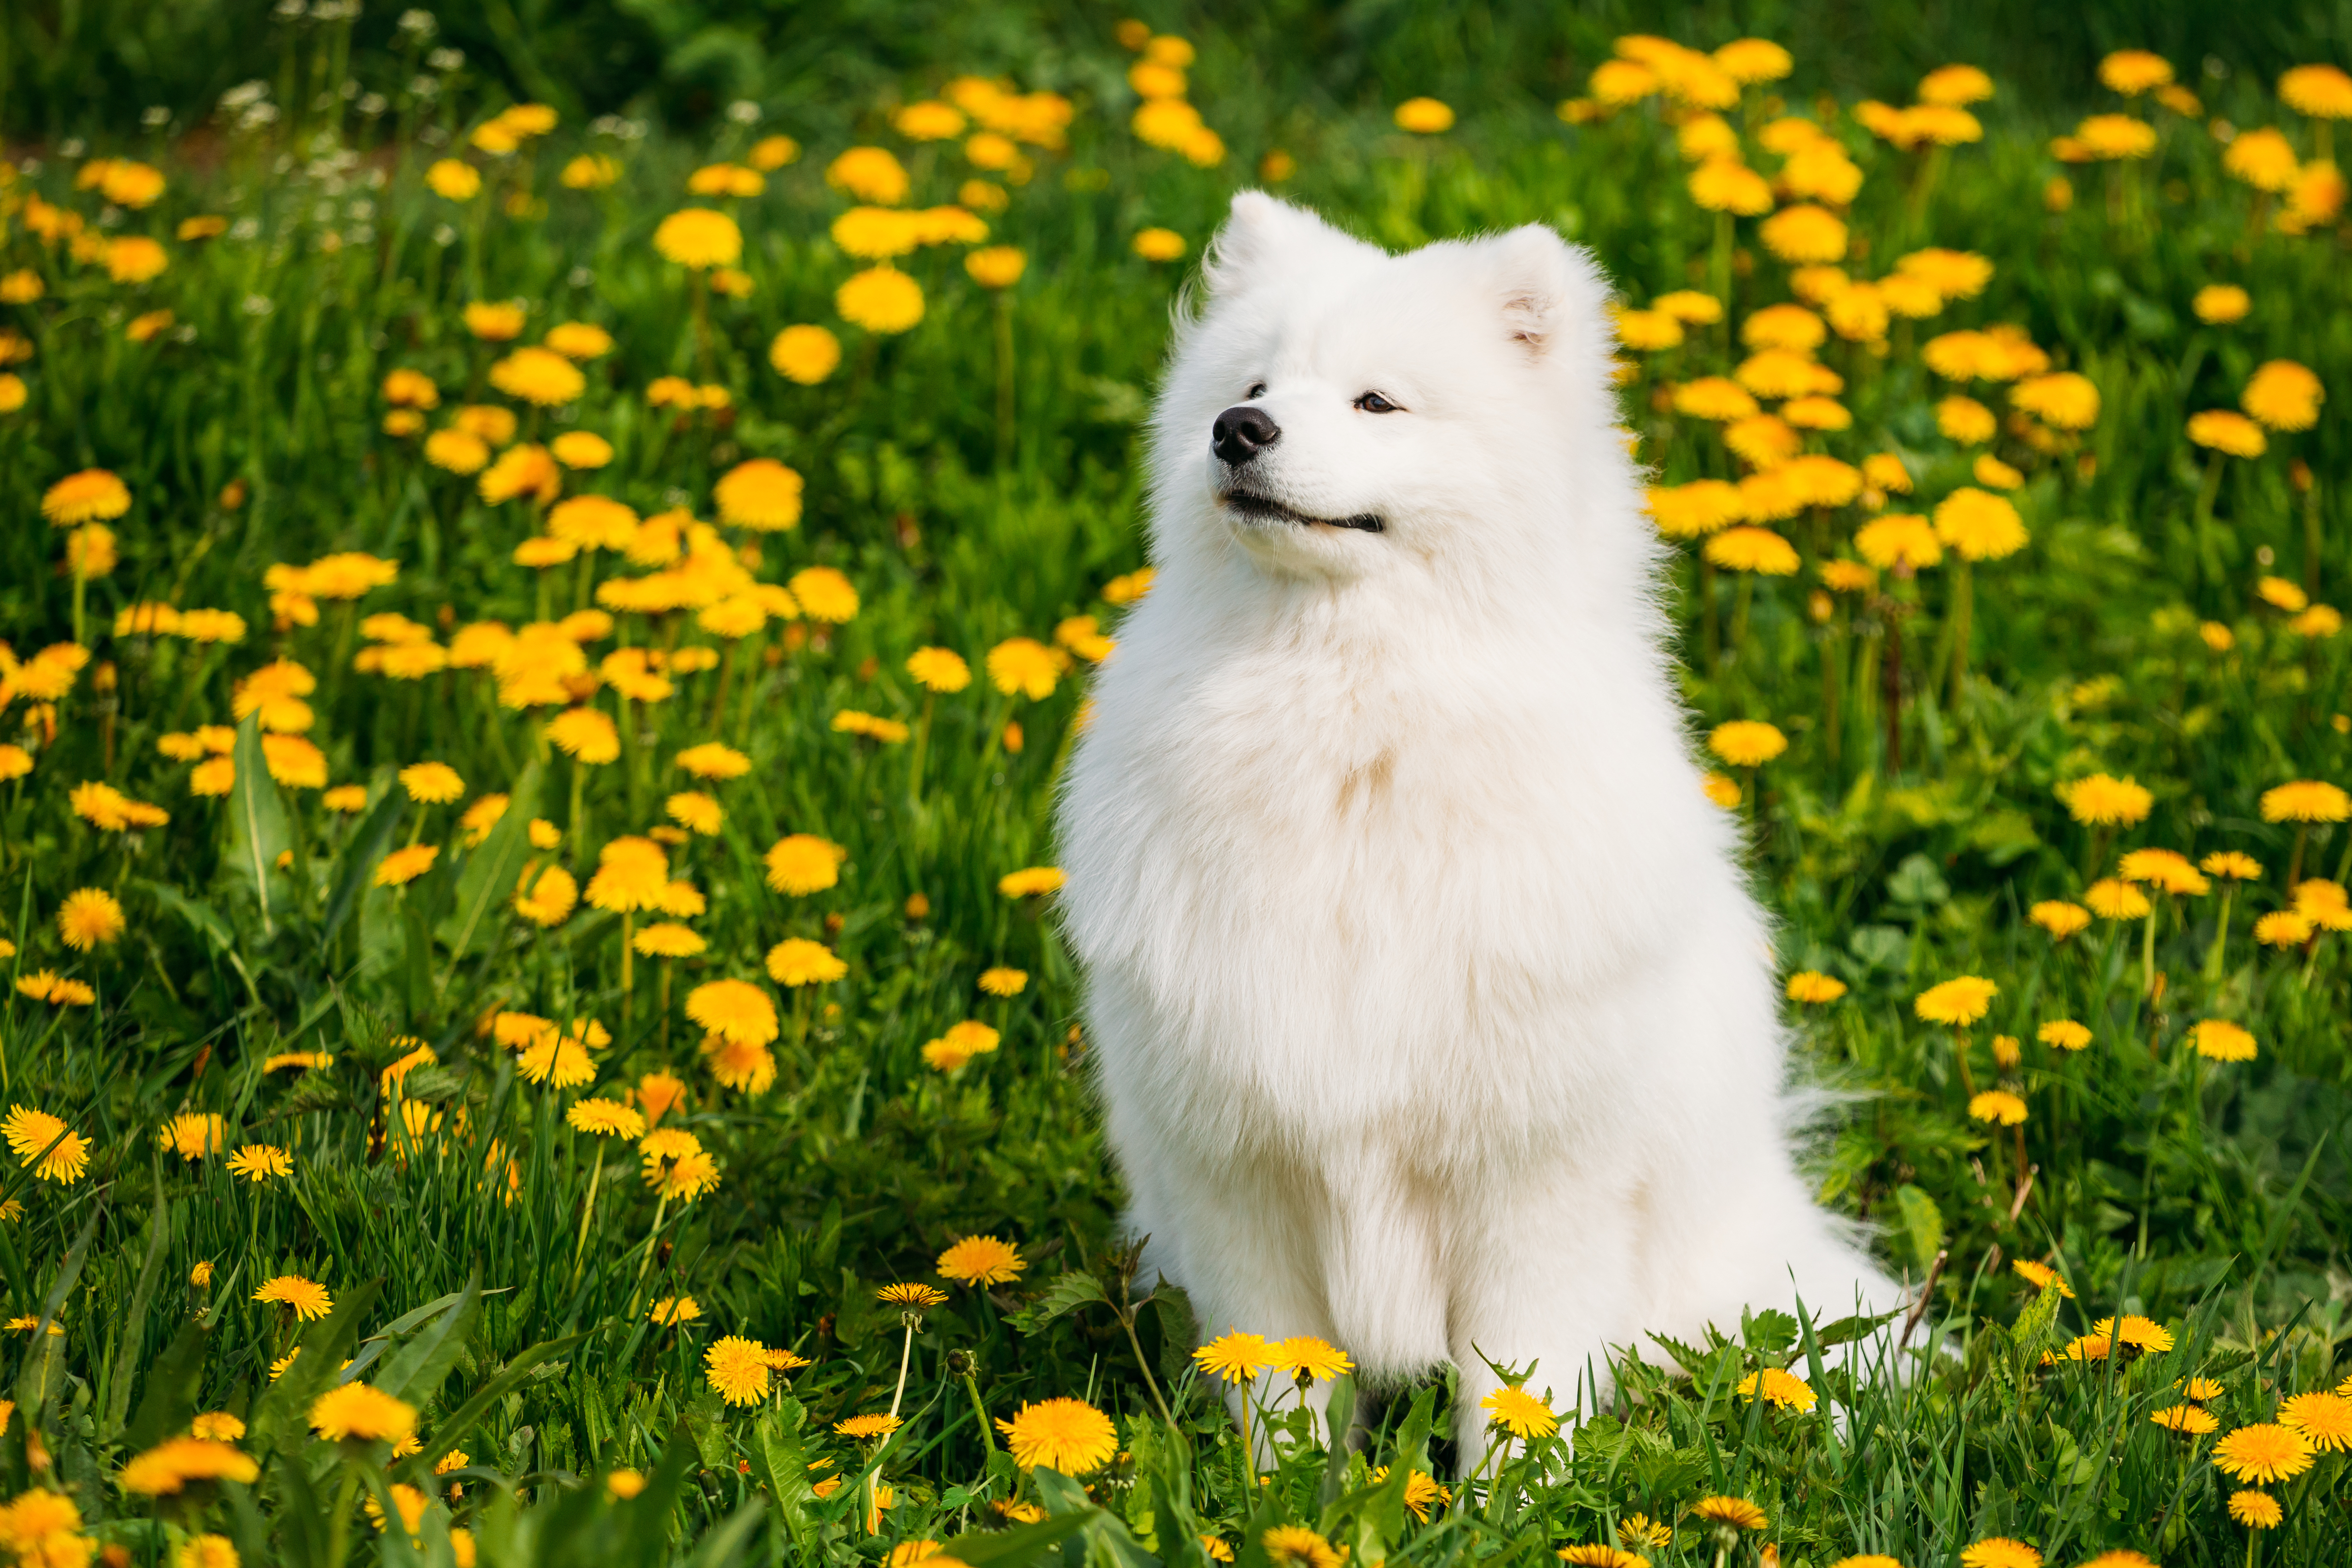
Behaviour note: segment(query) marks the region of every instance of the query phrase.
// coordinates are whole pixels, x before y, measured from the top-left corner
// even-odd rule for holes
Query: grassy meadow
[[[350,18],[320,7],[281,63],[196,116],[86,125],[0,163],[0,1550],[31,1564],[1097,1564],[1566,1562],[1626,1568],[2121,1568],[2352,1561],[2351,1059],[2352,727],[2345,184],[2333,160],[2352,78],[2326,63],[2263,79],[2220,61],[2114,54],[2063,111],[1960,61],[1892,102],[1827,92],[1797,39],[1624,37],[1566,99],[1284,109],[1218,42],[1107,27],[1007,78],[919,70],[817,113],[745,99],[690,131],[514,100],[406,21],[384,80],[350,76]],[[1255,183],[1389,246],[1534,221],[1591,246],[1619,285],[1624,426],[1651,469],[1695,733],[1776,918],[1801,1067],[1825,1092],[1806,1156],[1826,1203],[1865,1222],[1918,1305],[1890,1323],[1762,1312],[1591,1376],[1542,1366],[1486,1408],[1456,1407],[1446,1378],[1336,1395],[1327,1447],[1296,1392],[1348,1350],[1195,1322],[1180,1291],[1136,1273],[1091,1103],[1076,975],[1055,932],[1052,792],[1123,607],[1148,591],[1136,460],[1170,319],[1233,190]],[[1247,1442],[1222,1393],[1256,1386]]]

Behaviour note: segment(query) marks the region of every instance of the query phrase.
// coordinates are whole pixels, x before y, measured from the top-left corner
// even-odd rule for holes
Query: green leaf
[[[204,1319],[194,1317],[184,1320],[170,1343],[147,1370],[142,1398],[124,1436],[124,1444],[133,1451],[143,1451],[184,1428],[195,1411],[211,1331]]]
[[[424,1404],[434,1396],[461,1356],[479,1313],[478,1275],[475,1275],[458,1296],[441,1298],[449,1304],[438,1320],[385,1359],[383,1370],[372,1380],[381,1390],[414,1404]],[[416,1316],[413,1312],[398,1322],[387,1333],[404,1332]]]
[[[1645,1336],[1668,1353],[1684,1372],[1696,1377],[1713,1354],[1713,1351],[1703,1351],[1663,1334],[1652,1332]]]
[[[1022,1333],[1034,1334],[1054,1320],[1083,1305],[1094,1303],[1108,1304],[1108,1298],[1099,1281],[1090,1274],[1068,1270],[1055,1280],[1043,1294],[1010,1320]]]
[[[1760,1312],[1744,1313],[1743,1338],[1748,1349],[1775,1354],[1784,1352],[1799,1339],[1799,1326],[1796,1319],[1786,1312],[1769,1309]]]
[[[1003,1531],[969,1531],[941,1543],[941,1554],[972,1568],[1022,1568],[1039,1560],[1043,1554],[1084,1528],[1095,1511],[1090,1506],[1087,1511],[1060,1513],[1040,1522]]]
[[[79,1279],[90,1243],[105,1211],[102,1203],[94,1205],[79,1236],[65,1258],[45,1300],[20,1372],[16,1402],[27,1412],[47,1410],[48,1402],[64,1391],[63,1361],[64,1337],[47,1333]]]
[[[717,1393],[706,1385],[698,1389],[681,1414],[705,1468],[716,1472],[730,1469],[730,1438],[724,1426],[724,1408]]]
[[[622,1503],[618,1511],[623,1548],[614,1555],[624,1563],[664,1561],[671,1516],[688,1472],[698,1459],[689,1435],[682,1423],[674,1427],[645,1489],[635,1498]]]
[[[100,1429],[103,1441],[110,1441],[121,1432],[130,1409],[131,1387],[155,1281],[172,1229],[172,1210],[159,1169],[157,1174],[155,1207],[151,1216],[146,1255],[131,1295],[128,1312],[119,1319],[120,1333],[107,1375],[108,1401]]]
[[[755,1427],[752,1458],[755,1472],[769,1489],[794,1546],[806,1549],[814,1528],[808,1507],[815,1500],[807,1468],[811,1456],[803,1437],[806,1412],[798,1400],[785,1397],[773,1408],[763,1410]]]
[[[562,1338],[541,1342],[520,1354],[453,1414],[437,1424],[435,1436],[405,1460],[400,1479],[410,1480],[429,1476],[434,1463],[457,1446],[477,1422],[500,1399],[522,1382],[535,1367],[585,1341],[593,1331],[584,1331]]]
[[[510,790],[508,807],[481,846],[467,857],[458,881],[456,909],[443,925],[441,935],[449,950],[451,969],[466,956],[475,939],[483,933],[489,915],[512,893],[529,852],[528,825],[537,807],[542,766],[535,760],[527,765]]]
[[[379,1277],[348,1292],[323,1321],[310,1325],[302,1336],[299,1354],[291,1367],[264,1392],[250,1418],[251,1448],[266,1449],[275,1446],[290,1455],[298,1450],[305,1429],[303,1416],[316,1397],[339,1380],[341,1364],[357,1343],[362,1323],[381,1293],[384,1281]]]
[[[1355,1385],[1351,1376],[1343,1375],[1333,1380],[1327,1407],[1325,1433],[1328,1458],[1318,1493],[1318,1508],[1328,1509],[1339,1500],[1344,1490],[1349,1448],[1347,1437],[1354,1416]]]
[[[200,935],[222,951],[233,951],[236,934],[226,920],[210,905],[187,896],[175,887],[154,880],[140,879],[133,883],[156,901],[159,905],[181,916]]]
[[[367,890],[374,866],[384,857],[407,800],[404,789],[390,788],[357,829],[338,860],[318,939],[322,952],[329,947]]]
[[[1851,1315],[1834,1320],[1818,1329],[1815,1336],[1817,1343],[1823,1347],[1836,1346],[1863,1339],[1902,1315],[1901,1311],[1875,1315]]]
[[[226,852],[223,863],[231,881],[247,886],[259,907],[265,936],[275,932],[270,881],[279,855],[291,848],[291,836],[282,799],[267,766],[257,715],[250,715],[239,725],[234,751],[235,779],[228,800]]]
[[[1943,1249],[1945,1232],[1944,1222],[1935,1201],[1916,1185],[1906,1183],[1896,1188],[1895,1197],[1898,1213],[1912,1247],[1915,1260],[1923,1276],[1933,1266],[1936,1256]]]
[[[1192,1352],[1199,1342],[1197,1317],[1184,1290],[1162,1280],[1156,1285],[1147,1303],[1158,1313],[1160,1333],[1160,1375],[1171,1390],[1192,1367]]]
[[[688,1568],[718,1568],[739,1560],[751,1531],[758,1523],[764,1508],[761,1500],[755,1498],[748,1501],[706,1535],[688,1563]]]

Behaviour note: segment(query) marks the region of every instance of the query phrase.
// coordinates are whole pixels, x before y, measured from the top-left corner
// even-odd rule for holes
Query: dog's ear
[[[1491,289],[1507,331],[1538,359],[1551,350],[1580,313],[1579,303],[1595,291],[1591,267],[1549,227],[1531,223],[1485,241],[1480,247],[1486,253]]]
[[[1213,239],[1204,260],[1203,277],[1212,294],[1222,297],[1241,294],[1272,277],[1325,269],[1339,258],[1379,253],[1328,225],[1314,214],[1256,191],[1242,191],[1233,196],[1228,220]]]

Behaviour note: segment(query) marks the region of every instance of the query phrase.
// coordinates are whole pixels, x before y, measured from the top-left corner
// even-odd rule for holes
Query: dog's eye
[[[1267,390],[1267,383],[1258,382],[1253,384],[1245,395],[1244,401],[1253,401],[1264,395]]]
[[[1376,391],[1367,391],[1353,401],[1353,406],[1360,411],[1374,413],[1381,413],[1403,411]]]

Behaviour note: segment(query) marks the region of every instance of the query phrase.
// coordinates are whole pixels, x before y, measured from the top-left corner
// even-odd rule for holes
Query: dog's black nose
[[[1279,439],[1279,428],[1263,409],[1245,404],[1230,407],[1218,416],[1213,426],[1213,451],[1226,465],[1238,467]]]

